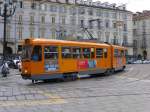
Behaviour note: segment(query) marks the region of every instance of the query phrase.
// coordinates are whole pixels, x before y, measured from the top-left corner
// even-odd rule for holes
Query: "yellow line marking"
[[[124,76],[118,76],[118,78],[127,79],[134,81],[139,81],[146,82],[150,82],[150,80],[146,79],[135,78]]]
[[[44,105],[56,104],[60,104],[67,103],[62,99],[57,99],[59,100],[55,99],[50,99],[46,100],[29,100],[15,101],[0,101],[0,107],[4,107],[15,106],[29,106]]]
[[[48,97],[48,99],[40,100],[22,100],[8,101],[0,101],[0,107],[4,107],[15,106],[30,106],[43,105],[58,104],[68,103],[64,100],[64,99],[57,95],[56,95],[46,92],[39,90],[38,89],[38,94],[40,94],[44,96]]]

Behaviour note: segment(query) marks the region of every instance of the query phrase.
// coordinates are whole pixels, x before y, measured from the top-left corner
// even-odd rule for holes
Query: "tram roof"
[[[46,39],[42,38],[43,39],[39,38],[41,39],[34,38],[36,39],[31,39],[31,42],[34,44],[50,44],[48,43],[54,44],[58,44],[65,45],[63,44],[70,45],[85,45],[98,46],[106,46],[107,47],[111,45],[104,43],[102,43],[91,42],[87,42],[85,41],[86,42],[80,41],[82,42],[78,41],[74,41],[62,40]]]

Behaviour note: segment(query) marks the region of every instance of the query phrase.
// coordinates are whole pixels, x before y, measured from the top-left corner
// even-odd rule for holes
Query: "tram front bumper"
[[[21,75],[23,79],[31,79],[31,74],[24,74],[22,73]]]

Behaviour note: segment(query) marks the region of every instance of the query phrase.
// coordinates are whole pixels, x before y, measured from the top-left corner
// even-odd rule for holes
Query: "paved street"
[[[150,74],[149,72],[150,64],[138,64],[136,65],[128,65],[127,69],[123,72],[114,74],[116,75],[97,77],[98,78],[83,79],[75,81],[67,82],[50,82],[46,83],[40,82],[36,84],[32,84],[31,81],[22,79],[17,70],[11,70],[11,74],[6,78],[0,78],[0,112],[42,112],[99,112],[149,112],[150,108],[149,103],[150,105]]]

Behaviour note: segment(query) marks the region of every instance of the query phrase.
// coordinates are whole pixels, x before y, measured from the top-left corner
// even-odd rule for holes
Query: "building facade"
[[[91,0],[83,1],[85,0],[49,0],[48,2],[44,2],[41,0],[22,0],[17,4],[17,8],[14,16],[8,19],[7,26],[7,38],[8,46],[13,53],[17,53],[18,49],[18,42],[23,39],[28,38],[44,38],[55,39],[70,40],[89,39],[91,38],[85,30],[86,29],[100,42],[107,42],[115,44],[127,46],[128,48],[129,55],[133,55],[133,45],[132,47],[133,42],[132,29],[132,13],[126,10],[126,5],[118,6],[116,4],[102,3],[100,1],[94,2]],[[0,51],[2,51],[3,28],[3,21],[0,17],[0,38],[1,42],[0,47]]]
[[[149,59],[150,59],[150,43],[149,45],[150,41],[150,11],[144,11],[142,12],[137,12],[137,13],[133,15],[133,28],[134,44],[134,56],[140,59],[140,58]]]

